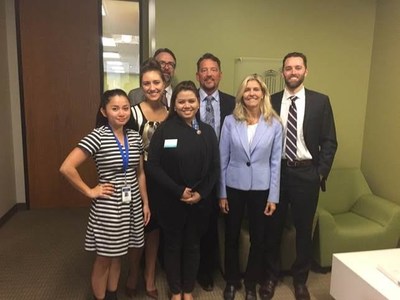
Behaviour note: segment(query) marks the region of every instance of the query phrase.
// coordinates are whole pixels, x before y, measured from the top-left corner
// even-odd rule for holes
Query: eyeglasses
[[[163,68],[167,66],[172,68],[175,69],[176,65],[176,63],[172,62],[158,61],[161,66],[162,68],[163,66]]]

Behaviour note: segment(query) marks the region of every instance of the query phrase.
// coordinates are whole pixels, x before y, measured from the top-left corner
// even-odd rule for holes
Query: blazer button
[[[249,166],[252,164],[249,162],[247,162],[246,165]]]

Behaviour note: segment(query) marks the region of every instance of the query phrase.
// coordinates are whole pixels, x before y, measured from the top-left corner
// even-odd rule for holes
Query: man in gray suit
[[[206,53],[197,60],[197,67],[196,78],[200,85],[199,93],[200,97],[200,111],[199,109],[200,119],[204,122],[209,123],[214,129],[219,140],[223,122],[226,116],[232,113],[235,105],[235,98],[231,95],[224,93],[219,90],[219,83],[222,77],[221,64],[220,59],[210,53]],[[216,189],[213,190],[213,204],[207,231],[201,239],[200,248],[200,262],[198,274],[198,282],[203,289],[207,291],[213,290],[213,274],[216,267],[217,257],[217,245],[218,241],[217,228],[217,222],[219,211]],[[212,111],[212,123],[211,125],[207,116]],[[210,102],[207,106],[207,98],[210,98]]]
[[[176,58],[174,54],[170,49],[166,48],[158,48],[155,53],[153,57],[158,61],[160,65],[166,82],[165,95],[165,99],[162,99],[163,103],[169,108],[171,98],[172,94],[172,85],[171,87],[172,80],[175,74],[176,62]],[[139,103],[144,100],[144,93],[140,87],[130,91],[128,95],[129,99],[130,99],[131,105],[135,105]]]

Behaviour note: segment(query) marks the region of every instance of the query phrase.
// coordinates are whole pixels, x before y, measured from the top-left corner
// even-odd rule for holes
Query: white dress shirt
[[[312,155],[308,150],[305,143],[303,132],[303,125],[305,109],[305,91],[304,86],[299,92],[295,94],[290,94],[285,88],[283,95],[280,114],[284,127],[284,144],[282,156],[283,159],[286,159],[285,153],[286,141],[287,122],[288,116],[289,108],[291,104],[289,97],[293,96],[297,96],[297,100],[295,102],[297,110],[297,154],[296,156],[298,160],[305,160],[312,159]]]

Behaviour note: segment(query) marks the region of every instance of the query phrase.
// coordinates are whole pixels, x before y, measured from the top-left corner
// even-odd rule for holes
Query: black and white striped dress
[[[128,129],[127,133],[129,148],[129,162],[126,174],[126,181],[131,187],[132,202],[123,204],[121,190],[125,183],[125,174],[123,170],[123,162],[121,154],[113,133],[108,126],[102,126],[95,129],[80,141],[78,146],[92,155],[96,163],[99,180],[99,183],[113,183],[116,192],[109,198],[99,198],[93,199],[90,211],[85,242],[85,249],[88,251],[96,251],[98,255],[112,257],[116,257],[126,254],[129,247],[142,247],[144,244],[144,225],[142,203],[136,173],[136,168],[139,164],[140,156],[143,152],[143,146],[141,138],[138,132]]]

